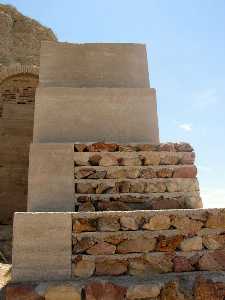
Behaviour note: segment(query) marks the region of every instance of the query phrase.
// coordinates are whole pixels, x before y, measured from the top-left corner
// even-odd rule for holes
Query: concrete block
[[[84,44],[74,44],[44,41],[42,42],[40,63],[40,85],[56,86],[87,87],[123,87],[144,88],[149,87],[148,68],[147,58],[145,45],[141,44],[128,44],[120,43],[106,44],[102,43]]]
[[[34,143],[52,143],[56,142],[59,143],[104,141],[108,142],[127,143],[131,142],[142,143],[159,143],[159,135],[156,102],[156,95],[154,89],[103,88],[78,88],[40,87],[37,89],[36,100],[34,130]]]
[[[12,273],[13,281],[23,281],[42,280],[69,279],[71,275],[71,230],[72,226],[71,221],[71,215],[63,213],[16,213],[14,218],[13,235],[13,264]]]
[[[32,144],[30,150],[30,161],[28,179],[28,211],[71,211],[74,207],[74,162],[73,157],[74,151],[73,144]]]

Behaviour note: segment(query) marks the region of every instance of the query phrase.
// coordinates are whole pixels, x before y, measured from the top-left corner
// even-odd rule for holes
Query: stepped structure
[[[74,299],[99,300],[139,300],[143,299],[168,300],[222,300],[225,296],[225,209],[203,209],[196,176],[195,155],[191,146],[185,143],[172,143],[160,144],[158,127],[155,90],[150,87],[145,46],[138,44],[84,44],[80,45],[50,42],[45,42],[42,46],[41,55],[40,80],[35,102],[34,136],[30,151],[28,198],[28,212],[16,213],[14,218],[13,267],[13,283],[6,288],[6,299],[23,299],[70,300]]]

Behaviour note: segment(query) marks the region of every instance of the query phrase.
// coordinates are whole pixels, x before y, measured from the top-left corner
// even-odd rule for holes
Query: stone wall
[[[1,37],[0,44],[0,180],[0,224],[7,224],[11,222],[14,211],[26,211],[27,191],[28,156],[29,146],[32,140],[33,130],[34,106],[35,92],[38,83],[40,47],[41,40],[56,40],[55,36],[51,30],[46,28],[37,22],[20,14],[14,7],[7,5],[0,4],[0,33]]]

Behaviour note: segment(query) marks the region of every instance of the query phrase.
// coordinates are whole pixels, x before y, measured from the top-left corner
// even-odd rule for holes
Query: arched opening
[[[18,73],[4,78],[0,83],[0,200],[1,206],[0,223],[8,223],[10,222],[15,211],[26,211],[27,195],[27,178],[28,168],[29,146],[32,141],[33,131],[34,106],[35,96],[35,91],[38,84],[38,78],[37,74],[27,73]]]

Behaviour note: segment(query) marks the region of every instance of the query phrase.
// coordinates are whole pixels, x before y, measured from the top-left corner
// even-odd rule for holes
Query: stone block
[[[156,97],[154,89],[112,88],[75,88],[53,87],[40,87],[37,89],[36,96],[34,126],[34,142],[63,143],[68,143],[76,141],[85,142],[104,140],[108,142],[119,142],[123,143],[132,142],[146,142],[156,144],[159,142],[158,122],[157,118]]]
[[[13,281],[24,281],[56,279],[69,279],[71,275],[71,248],[72,250],[71,239],[72,231],[71,215],[64,213],[16,213],[14,219],[13,236],[14,234],[13,253],[13,264],[12,275]]]
[[[73,144],[32,144],[30,150],[30,161],[28,181],[28,211],[73,211],[74,207],[74,179]]]
[[[117,87],[127,87],[140,88],[149,87],[149,81],[147,57],[145,45],[141,44],[109,43],[103,43],[99,44],[95,43],[83,44],[57,43],[55,42],[43,41],[41,46],[40,65],[40,85],[57,86],[88,87],[106,87],[110,88]]]

